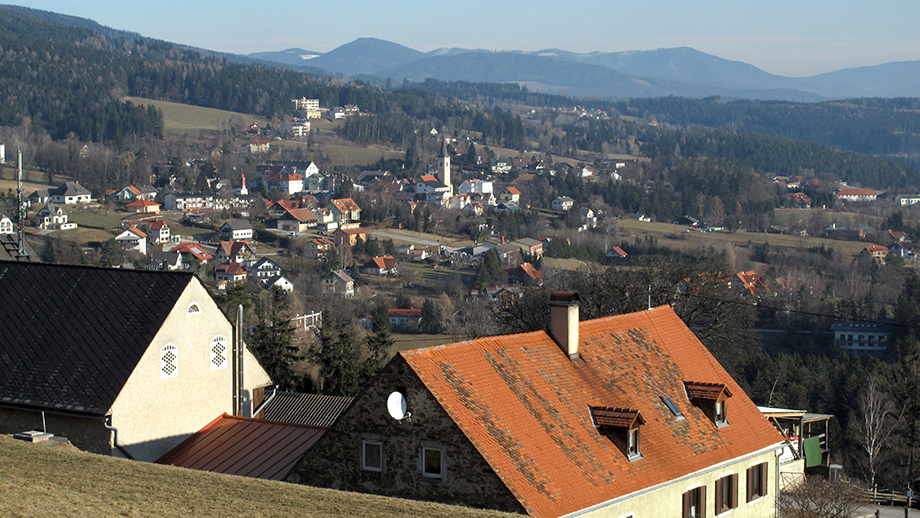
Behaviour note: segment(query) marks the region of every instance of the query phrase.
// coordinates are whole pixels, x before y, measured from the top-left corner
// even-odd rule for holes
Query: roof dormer
[[[733,395],[725,384],[713,383],[689,382],[684,382],[688,397],[694,405],[701,409],[717,427],[728,426],[727,415],[727,399]]]
[[[594,425],[601,433],[613,441],[613,442],[630,461],[642,458],[640,446],[640,426],[646,423],[638,410],[605,406],[603,407],[590,407],[591,415]]]

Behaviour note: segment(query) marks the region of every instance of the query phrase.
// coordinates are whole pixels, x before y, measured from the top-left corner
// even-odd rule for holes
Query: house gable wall
[[[288,481],[349,491],[364,492],[403,498],[430,500],[444,503],[470,505],[504,511],[523,513],[523,508],[481,455],[420,381],[402,357],[396,355],[366,390],[336,422],[332,429],[301,460],[288,477]],[[420,468],[422,443],[440,443],[445,449],[445,472],[443,480],[423,477]],[[362,437],[382,442],[383,466],[380,472],[364,471],[361,467],[361,453]],[[392,391],[400,391],[406,396],[410,417],[397,421],[388,414],[386,401]]]
[[[232,365],[229,360],[233,333],[232,327],[201,283],[195,280],[187,286],[119,394],[111,409],[112,425],[119,430],[118,442],[138,460],[153,461],[224,412],[232,413]],[[270,384],[270,378],[247,349],[244,360],[244,416],[249,416],[252,390]],[[178,376],[165,378],[161,376],[160,349],[169,343],[178,347],[177,356]],[[225,368],[211,370],[210,361],[211,339],[218,335],[225,337],[227,363]],[[200,310],[189,315],[188,308],[194,302]]]

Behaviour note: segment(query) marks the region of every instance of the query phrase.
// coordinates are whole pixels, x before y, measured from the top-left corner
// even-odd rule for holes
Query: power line
[[[839,316],[822,313],[773,307],[754,303],[748,303],[740,300],[724,299],[696,294],[690,293],[680,293],[679,295],[687,297],[694,297],[724,303],[728,303],[742,305],[752,307],[756,309],[777,311],[825,318],[837,320],[841,320]],[[920,330],[920,325],[914,325],[899,323],[886,322],[874,320],[856,319],[846,319],[847,321],[854,322],[865,323],[910,329]]]

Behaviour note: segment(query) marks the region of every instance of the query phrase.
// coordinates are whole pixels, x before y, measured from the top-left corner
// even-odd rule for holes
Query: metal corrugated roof
[[[282,480],[310,447],[326,432],[327,428],[308,426],[231,416],[225,413],[194,434],[155,462],[156,463],[212,472],[272,480]]]
[[[263,415],[266,420],[312,426],[327,427],[331,426],[342,412],[349,406],[353,398],[312,394],[307,394],[291,392],[278,392],[274,398],[266,404]]]

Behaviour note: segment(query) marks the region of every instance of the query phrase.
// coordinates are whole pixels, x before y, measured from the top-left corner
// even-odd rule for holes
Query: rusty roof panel
[[[304,454],[325,432],[327,428],[236,417],[223,414],[156,461],[158,463],[205,471],[281,481]]]

